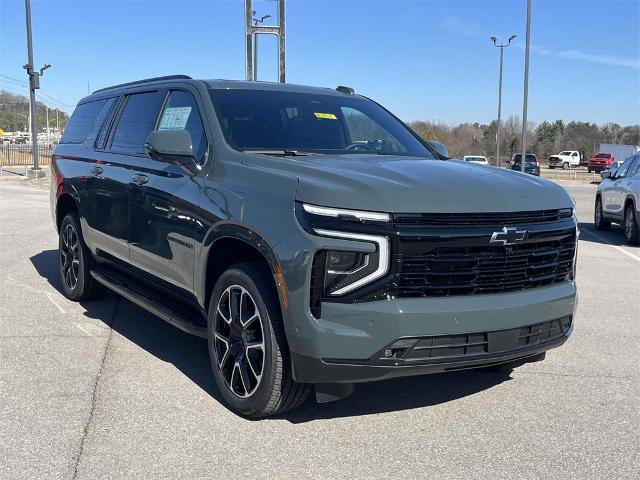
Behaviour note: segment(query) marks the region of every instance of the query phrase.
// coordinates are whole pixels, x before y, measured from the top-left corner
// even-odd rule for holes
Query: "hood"
[[[573,200],[565,190],[557,184],[522,173],[458,160],[432,160],[414,157],[361,154],[337,155],[318,155],[283,158],[244,154],[242,162],[257,167],[283,169],[287,174],[297,176],[299,183],[296,199],[303,202],[332,207],[398,213],[453,213],[519,211],[565,208],[573,206]]]

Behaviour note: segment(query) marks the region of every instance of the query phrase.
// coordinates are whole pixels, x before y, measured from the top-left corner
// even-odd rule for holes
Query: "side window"
[[[108,128],[114,107],[117,103],[118,97],[113,97],[108,99],[96,119],[96,124],[100,126],[100,129],[96,137],[95,144],[94,143],[95,148],[101,149],[104,148],[104,143],[108,132]]]
[[[207,141],[201,117],[196,102],[191,93],[180,90],[175,90],[170,92],[169,97],[161,116],[158,126],[158,130],[187,130],[191,136],[194,159],[199,163],[203,161],[207,145]]]
[[[618,169],[615,176],[616,179],[626,178],[628,173],[632,171],[634,169],[634,165],[636,161],[636,157],[632,157],[628,159],[627,159]]]
[[[106,103],[106,99],[96,100],[97,101],[88,102],[78,105],[74,111],[61,139],[60,142],[65,144],[74,143],[83,143],[89,133],[94,127],[96,122],[96,118]]]
[[[126,98],[126,103],[115,128],[110,150],[127,154],[140,154],[144,153],[144,143],[148,134],[154,130],[158,114],[162,101],[162,97],[159,91],[131,94]]]
[[[635,176],[640,170],[640,156],[636,155],[635,157],[628,160],[629,161],[633,160],[633,162],[630,166],[627,172],[627,178]]]

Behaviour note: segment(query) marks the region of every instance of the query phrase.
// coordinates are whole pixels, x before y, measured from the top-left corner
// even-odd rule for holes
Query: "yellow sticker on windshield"
[[[314,112],[314,115],[319,119],[326,119],[337,120],[337,118],[335,114],[330,113],[326,113]]]

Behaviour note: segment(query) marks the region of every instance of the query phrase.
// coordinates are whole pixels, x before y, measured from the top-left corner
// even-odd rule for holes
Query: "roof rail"
[[[94,91],[93,94],[100,92],[122,87],[136,85],[150,82],[166,80],[170,80],[187,79],[191,81],[192,77],[185,75],[171,75],[165,76],[156,77],[135,81],[119,84],[113,86],[107,87],[100,89]]]

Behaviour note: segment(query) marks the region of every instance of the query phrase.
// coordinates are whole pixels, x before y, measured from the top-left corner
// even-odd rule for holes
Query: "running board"
[[[196,336],[203,338],[207,338],[207,329],[196,325],[180,313],[170,304],[164,299],[154,292],[140,285],[133,283],[125,276],[107,268],[99,266],[92,268],[91,275],[95,280],[137,305],[179,329]]]

